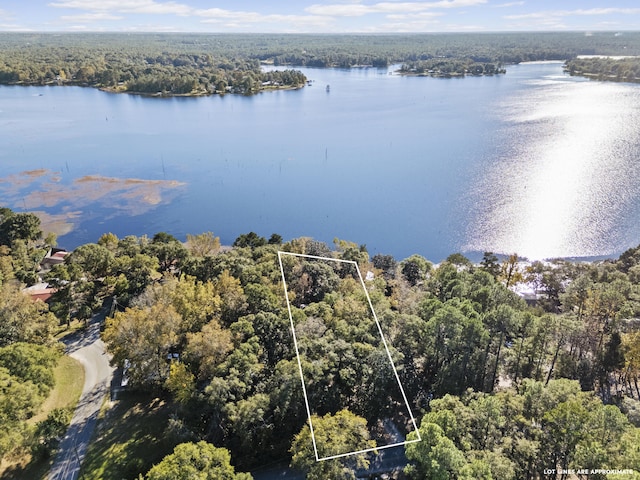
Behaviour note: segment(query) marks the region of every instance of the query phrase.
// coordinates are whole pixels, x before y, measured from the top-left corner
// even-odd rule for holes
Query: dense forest
[[[636,83],[640,82],[640,57],[580,57],[568,61],[565,66],[565,70],[571,75],[583,76],[598,80],[613,81],[632,82]]]
[[[37,415],[55,383],[54,370],[62,356],[63,348],[52,336],[59,321],[43,302],[34,302],[26,295],[21,292],[21,285],[34,283],[38,280],[36,272],[37,266],[48,250],[46,242],[54,243],[54,237],[50,235],[42,240],[38,217],[27,213],[13,213],[10,209],[0,208],[0,460],[13,452],[25,450],[31,451],[36,458],[46,457],[54,446],[58,437],[64,432],[71,418],[72,408],[54,408],[45,418],[38,420]]]
[[[304,237],[285,242],[275,233],[267,239],[253,232],[239,236],[232,247],[223,247],[212,232],[188,236],[185,243],[162,231],[151,238],[105,234],[94,243],[80,246],[45,274],[37,265],[55,238],[42,236],[36,215],[3,209],[0,218],[0,456],[8,458],[29,450],[41,455],[52,451],[69,415],[60,411],[36,424],[29,422],[51,386],[50,368],[61,354],[51,334],[106,308],[110,312],[102,336],[117,367],[127,366],[128,387],[124,393],[168,406],[165,415],[154,423],[163,440],[151,446],[155,456],[131,458],[125,445],[110,445],[100,471],[108,478],[185,479],[194,468],[211,473],[211,478],[251,478],[241,473],[283,460],[313,479],[348,479],[364,472],[377,455],[373,454],[315,462],[282,280],[285,274],[293,321],[299,334],[304,377],[310,379],[316,440],[347,451],[357,445],[375,446],[381,437],[376,420],[390,418],[399,425],[409,419],[393,414],[401,400],[389,387],[384,357],[369,318],[368,305],[350,264],[287,259],[280,271],[278,251],[352,261],[367,278],[364,282],[418,423],[423,441],[405,446],[408,465],[396,478],[507,479],[568,478],[559,471],[574,469],[579,479],[640,478],[640,247],[628,250],[617,259],[585,264],[564,261],[521,263],[516,255],[500,258],[488,251],[479,265],[455,253],[436,266],[418,254],[400,261],[387,254],[370,257],[365,246],[337,239],[332,246]],[[19,289],[42,278],[57,288],[49,304],[29,300]],[[512,288],[525,282],[538,293],[534,301],[525,302]],[[88,462],[83,475],[94,479],[93,464]],[[93,440],[97,449],[104,435]]]
[[[227,92],[249,94],[272,88],[298,88],[305,84],[306,78],[297,70],[265,72],[260,65],[351,68],[362,66],[386,67],[392,64],[403,64],[402,71],[443,76],[504,73],[503,65],[536,60],[570,60],[579,55],[640,55],[640,33],[627,31],[624,35],[603,32],[590,35],[575,33],[418,34],[414,35],[272,35],[140,34],[86,34],[0,33],[0,84],[41,85],[87,85],[115,91],[160,95],[202,95]],[[574,73],[579,74],[581,68],[574,68]]]
[[[415,61],[403,63],[399,72],[405,75],[429,76],[449,78],[449,77],[471,75],[485,75],[504,74],[506,71],[501,64],[476,62],[470,59],[462,58],[454,61],[444,58],[438,58],[427,60]]]
[[[263,72],[257,59],[246,56],[235,56],[226,51],[207,47],[205,38],[198,38],[149,35],[92,35],[0,34],[0,84],[38,85],[76,85],[100,87],[109,91],[164,95],[199,95],[233,93],[251,94],[264,90],[278,88],[299,88],[305,84],[306,78],[301,72],[292,70]]]

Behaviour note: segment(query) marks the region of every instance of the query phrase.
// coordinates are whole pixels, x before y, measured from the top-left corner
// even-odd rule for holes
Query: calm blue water
[[[269,92],[250,97],[236,96],[164,99],[112,94],[81,87],[0,87],[0,202],[18,210],[42,211],[73,230],[59,238],[59,244],[70,248],[94,240],[108,230],[119,236],[167,231],[179,237],[210,230],[228,245],[240,234],[253,230],[266,237],[275,231],[287,239],[306,235],[330,243],[336,237],[367,244],[370,253],[390,253],[401,259],[417,252],[436,262],[456,251],[518,253],[532,258],[611,255],[640,243],[640,168],[640,85],[589,82],[564,76],[558,63],[513,66],[504,76],[457,79],[404,78],[378,69],[303,69],[314,85],[297,91]]]

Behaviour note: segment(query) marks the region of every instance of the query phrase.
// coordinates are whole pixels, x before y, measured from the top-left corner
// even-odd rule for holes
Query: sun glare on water
[[[640,89],[634,85],[565,81],[550,79],[539,83],[524,96],[508,99],[500,107],[507,120],[504,130],[497,135],[506,140],[497,148],[498,158],[482,174],[473,193],[476,219],[468,234],[470,241],[466,249],[480,251],[489,250],[501,253],[517,253],[530,259],[558,257],[589,257],[613,254],[639,242],[640,238],[623,238],[618,227],[633,220],[628,214],[638,210],[629,203],[637,203],[640,186],[635,166],[639,158],[635,146],[640,128]]]

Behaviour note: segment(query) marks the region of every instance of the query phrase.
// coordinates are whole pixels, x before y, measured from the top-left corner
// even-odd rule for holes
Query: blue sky
[[[232,1],[194,0],[0,0],[0,31],[166,31],[189,32],[249,32],[326,33],[455,32],[500,31],[549,31],[570,30],[587,31],[610,30],[640,30],[640,2],[636,0],[440,0],[419,1],[371,0],[238,0]]]

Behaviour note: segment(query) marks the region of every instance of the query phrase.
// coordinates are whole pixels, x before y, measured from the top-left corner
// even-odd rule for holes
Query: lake
[[[59,245],[69,248],[95,240],[109,230],[120,237],[166,231],[183,240],[187,233],[215,232],[224,245],[252,230],[264,236],[277,232],[286,240],[305,235],[330,243],[336,237],[367,245],[370,254],[388,253],[402,259],[416,252],[435,262],[458,250],[476,259],[479,252],[517,253],[532,259],[555,257],[593,257],[615,255],[640,242],[640,85],[588,81],[563,75],[561,63],[534,63],[508,67],[506,75],[457,79],[402,77],[384,69],[301,69],[313,83],[299,90],[268,92],[249,97],[232,95],[195,98],[150,98],[77,87],[0,87],[0,202],[18,211],[37,211],[47,223],[60,232]]]

